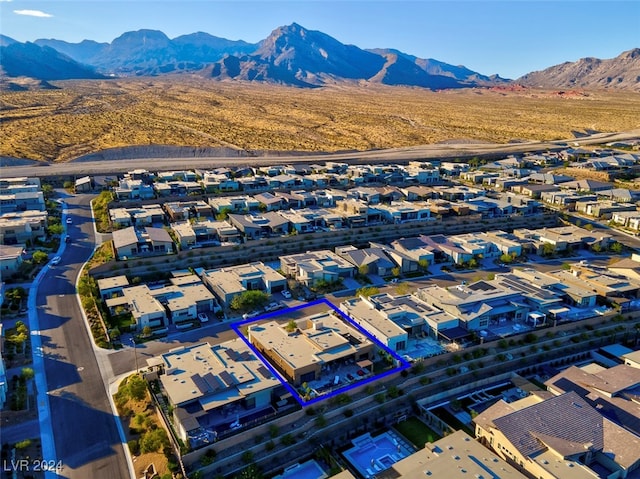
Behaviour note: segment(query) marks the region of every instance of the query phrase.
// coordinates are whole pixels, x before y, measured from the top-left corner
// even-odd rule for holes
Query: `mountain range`
[[[375,49],[365,50],[353,45],[347,45],[322,32],[310,30],[294,23],[276,29],[265,39],[256,44],[230,40],[199,32],[170,39],[162,32],[155,30],[141,30],[125,33],[110,43],[100,43],[90,40],[74,43],[51,39],[39,39],[32,43],[21,43],[0,34],[0,53],[2,73],[8,77],[24,76],[45,80],[163,75],[185,73],[226,81],[236,80],[275,83],[305,87],[314,87],[341,83],[399,85],[438,89],[501,85],[511,82],[496,75],[486,76],[462,66],[456,66],[437,60],[419,58],[394,49]],[[612,60],[585,59],[560,65],[526,75],[516,81],[525,85],[559,88],[579,87],[583,88],[598,87],[632,89],[640,89],[640,49],[634,49]]]
[[[611,88],[640,91],[640,47],[624,52],[615,58],[611,59],[601,59],[589,57],[581,59],[575,62],[567,62],[539,71],[530,73],[520,78],[518,82],[524,85],[533,86],[541,86],[555,88]]]

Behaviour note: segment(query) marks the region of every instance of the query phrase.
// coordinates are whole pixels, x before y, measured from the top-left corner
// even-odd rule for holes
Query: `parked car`
[[[281,307],[280,303],[276,302],[272,302],[265,307],[265,311],[269,312],[270,311],[274,311],[280,308]]]
[[[72,224],[73,222],[71,218],[67,218],[66,223],[68,224]]]
[[[198,316],[199,321],[202,322],[208,322],[209,320],[208,316],[204,313],[199,313]]]
[[[60,264],[61,258],[60,256],[56,256],[51,260],[51,264],[54,265]]]
[[[70,243],[71,241],[71,237],[68,235],[65,236],[65,241],[66,243]]]
[[[291,291],[285,290],[283,291],[282,292],[282,296],[287,299],[291,299],[292,297]]]

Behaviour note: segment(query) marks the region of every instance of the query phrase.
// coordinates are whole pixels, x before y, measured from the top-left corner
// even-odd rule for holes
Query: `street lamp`
[[[136,344],[135,337],[131,337],[131,341],[133,345],[134,349],[134,355],[135,361],[136,373],[138,373],[139,372],[137,356],[137,349]]]

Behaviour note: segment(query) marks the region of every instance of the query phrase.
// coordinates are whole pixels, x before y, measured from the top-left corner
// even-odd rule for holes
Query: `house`
[[[284,208],[286,204],[285,200],[280,196],[276,196],[269,192],[263,192],[265,193],[260,193],[253,196],[254,199],[259,202],[259,209],[266,212],[269,211],[275,211],[280,210]]]
[[[15,245],[19,244],[28,245],[33,245],[37,239],[44,239],[46,235],[46,228],[48,224],[48,216],[46,212],[36,211],[25,211],[23,212],[7,213],[0,215],[0,244],[9,245]]]
[[[75,180],[74,189],[76,193],[88,192],[92,191],[93,187],[93,183],[91,177],[85,176]]]
[[[136,226],[138,227],[164,224],[165,212],[159,204],[150,204],[136,207],[113,208],[109,209],[109,214],[111,222],[116,228],[123,228],[131,226]]]
[[[170,323],[178,325],[194,321],[199,313],[220,311],[220,307],[212,294],[195,274],[171,277],[170,283],[157,287],[150,288],[146,285],[127,286],[125,277],[118,277],[114,279],[100,280],[99,288],[106,305],[112,314],[119,314],[123,311],[131,313],[136,322],[136,326],[139,332],[146,326],[155,327],[165,327]]]
[[[413,295],[402,295],[396,296],[386,293],[381,293],[368,297],[360,296],[360,297],[344,301],[341,306],[350,318],[391,350],[398,352],[405,350],[408,346],[409,338],[423,337],[428,331],[428,317],[441,314],[437,309],[431,307]]]
[[[171,229],[175,235],[177,243],[181,250],[189,249],[197,244],[196,234],[190,222],[186,221],[187,222],[175,223],[171,224]]]
[[[598,297],[598,293],[594,286],[593,281],[586,281],[582,279],[579,270],[570,271],[564,270],[550,272],[547,274],[559,280],[555,288],[565,295],[565,301],[579,308],[592,308],[596,306],[596,301]]]
[[[522,240],[530,240],[535,249],[534,253],[541,254],[545,243],[551,244],[556,251],[565,251],[568,249],[579,249],[592,247],[596,244],[603,248],[607,248],[613,240],[611,236],[598,230],[590,231],[580,228],[574,225],[564,226],[531,230],[524,228],[514,229],[513,234],[518,238]]]
[[[550,479],[609,477],[625,478],[640,466],[640,437],[619,426],[595,409],[574,392],[549,397],[550,393],[541,392],[511,403],[501,400],[478,415],[474,420],[476,427],[476,437],[503,459],[515,465],[531,477]]]
[[[511,188],[514,191],[518,192],[531,198],[542,198],[543,194],[555,193],[560,191],[560,188],[554,184],[534,184],[528,183],[515,186]]]
[[[336,254],[345,259],[355,266],[360,271],[367,271],[362,274],[374,274],[383,277],[393,275],[392,270],[398,266],[392,257],[388,255],[384,248],[379,246],[359,249],[351,245],[335,247]]]
[[[226,221],[216,221],[207,219],[203,220],[193,222],[191,225],[196,237],[196,242],[204,246],[209,245],[215,246],[219,243],[232,243],[239,244],[242,240],[240,231]]]
[[[626,277],[635,281],[640,281],[640,258],[638,254],[634,254],[629,258],[624,258],[616,262],[609,265],[608,270],[614,274],[622,275]]]
[[[354,265],[330,250],[320,250],[318,251],[310,251],[305,253],[290,255],[280,257],[281,269],[287,277],[294,278],[301,283],[309,287],[314,287],[320,282],[332,283],[338,281],[342,278],[353,277],[356,269]]]
[[[155,197],[155,192],[153,186],[144,182],[142,179],[137,179],[126,177],[118,181],[118,186],[113,189],[116,199],[120,200],[143,199],[150,199]]]
[[[409,258],[417,263],[428,264],[433,264],[435,260],[435,253],[440,251],[437,248],[427,242],[423,241],[423,237],[413,237],[409,238],[401,238],[390,243],[391,248],[396,252]]]
[[[152,290],[146,284],[126,287],[122,287],[122,296],[117,296],[105,299],[105,303],[107,307],[112,314],[120,314],[120,310],[131,313],[132,317],[135,322],[135,327],[138,332],[142,331],[146,326],[157,330],[166,328],[168,324],[167,312],[163,304],[152,294]]]
[[[613,187],[611,183],[603,182],[598,181],[589,179],[583,179],[563,183],[559,185],[561,189],[570,190],[577,192],[596,192],[605,190],[609,190]]]
[[[485,196],[486,192],[482,189],[459,185],[453,186],[434,186],[433,189],[435,195],[433,199],[442,199],[450,201],[466,201],[470,199]]]
[[[260,262],[251,263],[230,267],[210,269],[203,272],[202,277],[203,281],[213,292],[219,300],[222,305],[229,306],[234,297],[246,291],[253,290],[260,290],[270,294],[280,292],[285,290],[287,286],[287,282],[286,278],[270,267]]]
[[[430,204],[422,202],[394,201],[389,204],[381,204],[376,206],[376,210],[380,212],[382,218],[389,223],[398,224],[415,221],[427,221],[431,219],[430,214],[431,216]]]
[[[557,396],[570,392],[574,392],[581,396],[592,407],[621,427],[633,432],[636,436],[640,436],[640,404],[635,399],[640,388],[640,369],[629,364],[621,364],[608,368],[599,365],[594,362],[581,367],[571,366],[544,382],[547,390]],[[638,352],[627,353],[634,356]]]
[[[299,233],[306,233],[315,231],[316,227],[315,222],[311,220],[305,215],[300,214],[300,212],[295,210],[288,210],[279,212],[280,216],[286,220],[290,226],[292,231]]]
[[[267,178],[267,183],[269,188],[276,189],[292,189],[298,185],[302,184],[302,177],[296,175],[281,174]]]
[[[231,192],[240,190],[240,184],[238,180],[230,177],[228,173],[204,172],[201,183],[206,193],[210,193],[215,191],[226,192]]]
[[[0,244],[0,277],[5,278],[5,279],[18,272],[23,262],[24,245],[4,245]]]
[[[196,201],[166,202],[163,206],[171,222],[172,221],[184,221],[193,218],[208,218],[213,216],[213,211],[210,205],[201,199]]]
[[[604,219],[611,219],[614,213],[625,212],[636,212],[637,210],[635,204],[623,203],[616,203],[616,202],[599,199],[598,201],[580,200],[576,201],[575,206],[575,210],[589,216]]]
[[[422,301],[431,306],[447,313],[450,317],[458,320],[461,326],[468,331],[476,331],[487,328],[491,325],[497,325],[505,321],[512,321],[516,323],[524,323],[531,308],[522,293],[505,285],[489,281],[481,280],[468,285],[446,288],[435,285],[419,289],[415,294]],[[438,330],[438,334],[442,335],[442,331]]]
[[[444,161],[440,163],[439,170],[442,175],[450,177],[455,177],[460,176],[461,173],[469,171],[470,167],[469,163],[460,163],[448,162]]]
[[[499,230],[498,230],[478,234],[490,243],[503,255],[507,255],[515,258],[522,255],[522,244],[515,235]]]
[[[257,417],[273,413],[274,392],[281,386],[279,381],[262,363],[256,354],[239,338],[211,346],[208,342],[177,348],[161,355],[159,363],[164,371],[159,377],[163,389],[173,413],[174,424],[178,436],[192,447],[196,448],[214,440],[218,436],[228,431],[234,420],[238,426],[245,421],[247,416]]]
[[[123,289],[131,285],[130,284],[126,275],[120,275],[99,279],[97,281],[97,286],[102,300],[116,297],[120,297],[124,296]]]
[[[433,191],[431,187],[420,185],[411,185],[413,186],[401,187],[400,190],[405,196],[408,201],[413,201],[430,199],[432,197]]]
[[[229,213],[245,213],[253,211],[258,211],[260,202],[251,196],[245,195],[241,196],[212,197],[207,200],[209,204],[213,209],[216,214]]]
[[[559,206],[566,208],[570,211],[574,211],[576,202],[582,200],[597,201],[597,195],[581,195],[564,191],[547,191],[541,193],[540,199],[544,202]]]
[[[292,320],[295,324],[293,329],[287,324],[279,324],[276,320],[258,324],[250,324],[248,328],[248,338],[251,343],[286,380],[297,386],[320,378],[323,370],[346,361],[369,361],[374,358],[375,347],[373,342],[364,334],[338,316],[327,312]]]
[[[332,211],[342,216],[346,225],[352,228],[365,226],[378,223],[381,221],[382,216],[380,211],[374,208],[369,207],[363,200],[351,199],[342,200],[336,201],[336,207]]]
[[[405,168],[408,178],[413,180],[420,184],[436,184],[440,182],[440,170],[428,162],[414,161],[410,161],[407,167]]]
[[[173,253],[173,241],[167,231],[162,228],[146,227],[140,230],[133,227],[129,227],[121,230],[117,230],[112,233],[114,248],[119,259],[127,259],[135,257],[159,255],[169,254]]]
[[[505,478],[516,479],[526,479],[526,476],[517,471],[513,466],[493,453],[462,430],[459,430],[427,445],[413,454],[393,464],[390,469],[384,472],[385,477],[392,477],[400,479],[415,479],[429,477],[436,478],[459,479],[472,478],[481,479],[501,479]]]
[[[228,214],[228,221],[242,233],[248,239],[255,239],[263,237],[278,236],[285,234],[289,232],[290,222],[284,217],[276,212],[267,212],[260,214],[255,213],[243,214]]]
[[[28,211],[35,211],[44,212],[46,208],[44,197],[42,191],[20,191],[20,192],[0,194],[0,215],[3,215],[7,213],[16,213]]]

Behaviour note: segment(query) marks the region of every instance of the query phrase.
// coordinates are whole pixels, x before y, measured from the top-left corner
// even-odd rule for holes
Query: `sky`
[[[636,0],[439,0],[298,0],[294,1],[140,0],[0,0],[0,33],[22,42],[45,38],[77,42],[87,39],[108,43],[125,32],[144,28],[161,30],[171,38],[199,31],[230,39],[257,42],[268,36],[273,29],[295,22],[310,30],[320,30],[342,42],[364,48],[394,48],[422,58],[432,58],[456,65],[461,65],[486,75],[497,74],[506,78],[517,78],[529,72],[585,57],[612,58],[627,50],[640,46],[640,1]]]

